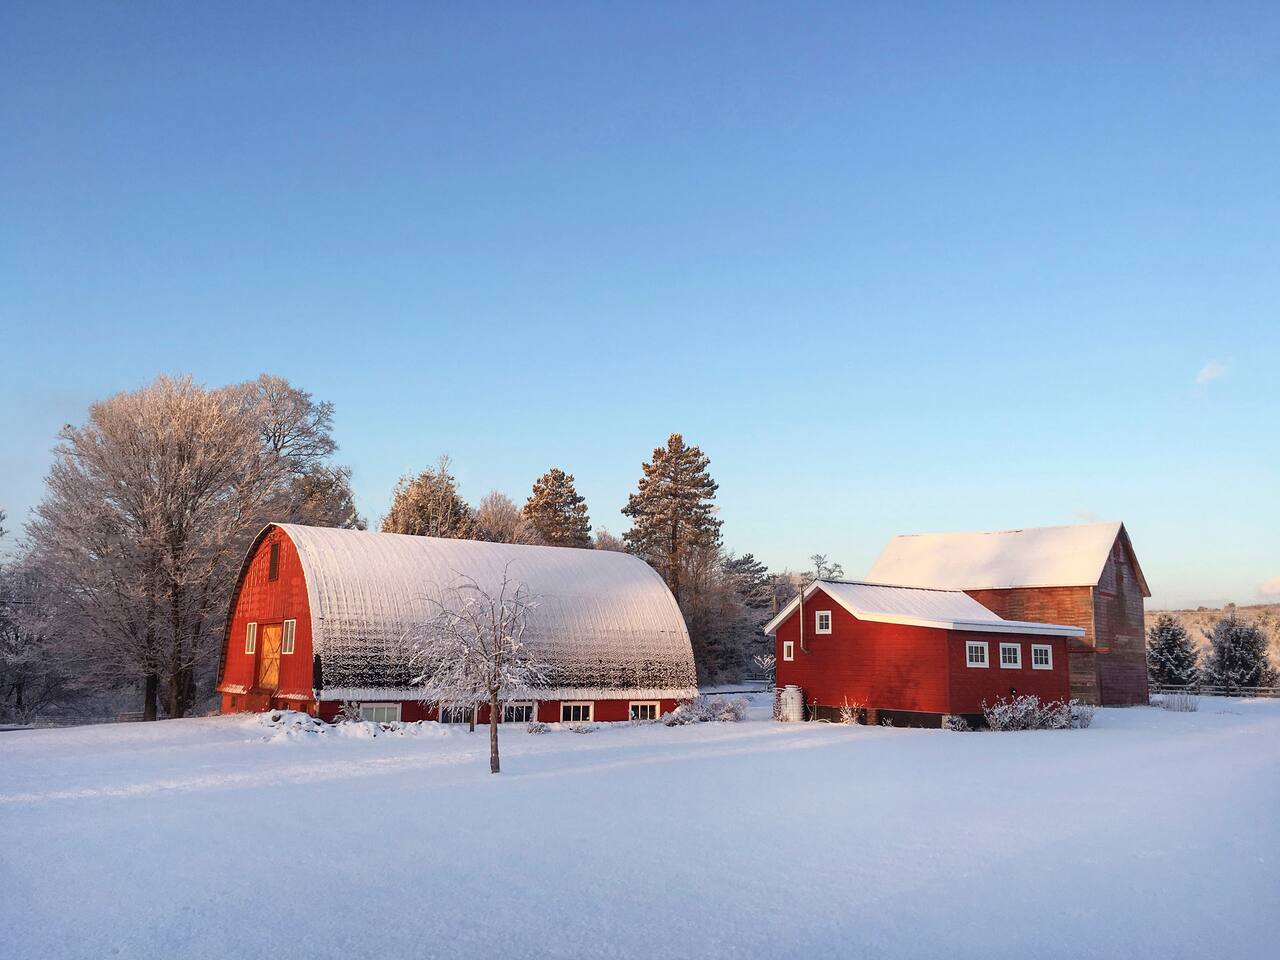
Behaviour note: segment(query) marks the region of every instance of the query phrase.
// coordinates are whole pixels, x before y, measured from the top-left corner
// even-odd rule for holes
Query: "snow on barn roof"
[[[539,599],[525,636],[552,664],[552,688],[538,691],[539,696],[679,698],[696,695],[696,678],[690,641],[681,612],[662,578],[642,560],[628,554],[601,550],[507,544],[279,524],[297,548],[306,582],[312,617],[312,648],[321,657],[325,688],[321,699],[363,699],[411,695],[406,637],[434,613],[430,600],[470,577],[485,591],[496,594],[505,571],[513,583],[522,583]]]
[[[806,600],[817,590],[821,589],[859,620],[979,632],[1010,633],[1058,636],[1084,636],[1082,627],[1004,620],[977,601],[961,591],[918,588],[846,580],[817,580],[805,589],[804,596]],[[798,606],[801,598],[792,599],[765,628],[765,634],[773,634]]]
[[[1019,529],[994,532],[939,533],[898,536],[891,539],[867,575],[867,581],[942,589],[998,589],[1018,587],[1091,586],[1098,584],[1110,552],[1119,535],[1128,546],[1128,535],[1120,521],[1088,524]],[[1134,567],[1145,596],[1150,594],[1134,558]]]

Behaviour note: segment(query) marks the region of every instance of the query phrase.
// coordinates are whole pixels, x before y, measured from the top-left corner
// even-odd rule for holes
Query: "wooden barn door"
[[[261,625],[259,632],[259,646],[260,650],[258,664],[257,687],[264,690],[277,690],[279,683],[279,675],[282,633],[282,624]]]

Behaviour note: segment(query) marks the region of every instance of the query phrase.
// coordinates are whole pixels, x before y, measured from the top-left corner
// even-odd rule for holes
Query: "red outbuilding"
[[[504,721],[582,722],[656,718],[697,693],[692,651],[684,619],[660,575],[638,558],[613,551],[479,542],[272,523],[261,532],[249,550],[233,596],[219,677],[223,713],[291,707],[331,720],[345,704],[359,704],[363,716],[381,721],[435,719],[413,684],[411,635],[435,613],[430,597],[464,580],[494,593],[504,577],[527,588],[538,603],[524,637],[548,666],[546,683],[506,704]],[[487,708],[477,719],[487,722]]]
[[[979,720],[983,705],[1018,694],[1035,694],[1043,700],[1068,700],[1070,693],[1067,641],[1081,637],[1085,630],[1075,626],[1004,620],[961,591],[922,589],[844,580],[818,580],[790,602],[764,629],[775,638],[777,686],[799,686],[809,714],[834,719],[845,704],[865,711],[869,722],[888,719],[899,725],[938,726],[947,715]]]

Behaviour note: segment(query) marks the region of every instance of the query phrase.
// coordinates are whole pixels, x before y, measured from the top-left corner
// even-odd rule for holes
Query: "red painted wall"
[[[310,610],[302,567],[294,544],[279,528],[272,528],[254,550],[236,592],[228,635],[221,683],[223,712],[255,711],[277,706],[297,706],[310,700],[312,689],[312,643]],[[269,624],[282,624],[285,619],[296,619],[295,653],[280,656],[279,687],[274,691],[255,690],[258,660],[262,651],[262,627]],[[245,653],[246,629],[249,622],[258,622],[258,640],[254,654]],[[278,579],[268,580],[270,545],[279,543]],[[227,686],[243,686],[251,691],[247,694],[226,692]],[[306,698],[287,703],[286,695]]]
[[[593,722],[613,722],[630,720],[630,700],[595,700],[593,708]],[[436,720],[439,712],[416,701],[399,701],[401,705],[401,718],[403,722]],[[537,719],[545,723],[560,723],[561,700],[538,701],[536,711]],[[321,719],[331,721],[336,718],[342,706],[338,701],[320,701],[318,714]],[[679,702],[673,699],[659,700],[659,715],[674,710]],[[477,723],[483,725],[488,723],[489,711],[487,706],[482,706],[478,713]],[[393,701],[375,701],[380,702],[397,702]]]
[[[1007,634],[972,634],[935,628],[859,621],[819,588],[804,604],[806,652],[799,650],[799,611],[779,626],[775,639],[778,685],[796,684],[803,689],[806,702],[836,708],[846,701],[879,710],[898,710],[940,714],[981,712],[980,703],[1009,695],[1010,687],[1048,699],[1067,699],[1069,692],[1067,656],[1064,638],[1046,638]],[[991,665],[985,669],[967,667],[965,641],[970,638],[987,642]],[[1020,642],[1023,666],[1019,669],[999,668],[999,642]],[[1053,648],[1053,670],[1031,670],[1031,643],[1049,643]],[[816,635],[816,613],[829,610],[832,615],[832,634]],[[795,660],[783,660],[783,642],[795,641]]]

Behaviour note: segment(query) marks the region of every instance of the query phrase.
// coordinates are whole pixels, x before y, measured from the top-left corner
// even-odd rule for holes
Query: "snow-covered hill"
[[[237,717],[0,733],[0,920],[5,956],[54,958],[483,957],[1071,957],[1273,957],[1274,904],[1280,901],[1280,702],[1203,700],[1198,714],[1172,714],[1152,708],[1101,710],[1089,730],[1001,734],[770,723],[762,702],[747,723],[676,727],[618,725],[588,734],[503,732],[504,774],[488,775],[485,733],[427,725],[406,736],[307,733]]]

